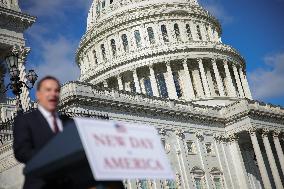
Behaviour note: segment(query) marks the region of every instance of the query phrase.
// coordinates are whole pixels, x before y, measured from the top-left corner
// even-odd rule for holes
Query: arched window
[[[140,180],[139,183],[139,189],[149,189],[148,187],[148,183],[147,180]]]
[[[221,189],[225,188],[223,186],[223,174],[218,168],[214,167],[210,172],[214,185],[214,189]]]
[[[117,51],[116,47],[116,43],[114,39],[111,39],[111,43],[112,53],[115,58],[117,52],[115,51]]]
[[[165,25],[161,25],[161,30],[164,42],[169,42],[169,39],[167,29]]]
[[[149,78],[145,78],[144,80],[144,84],[146,93],[146,95],[151,96],[153,96],[153,93],[150,79]]]
[[[202,34],[201,36],[200,26],[198,25],[196,26],[197,30],[197,33],[199,40],[202,40]]]
[[[101,51],[103,59],[106,60],[106,52],[104,44],[101,44]]]
[[[168,93],[166,84],[165,80],[164,75],[163,73],[158,73],[156,77],[157,77],[157,81],[158,85],[159,93],[161,97],[168,98]]]
[[[134,33],[134,35],[136,43],[137,48],[140,48],[141,46],[141,36],[139,30],[135,30]]]
[[[186,29],[187,35],[189,40],[192,40],[192,34],[190,26],[190,24],[186,24]]]
[[[151,44],[155,44],[155,40],[153,28],[152,27],[148,27],[147,30],[150,43]]]
[[[127,52],[129,51],[129,47],[127,35],[125,34],[124,33],[121,37],[122,39],[124,51]]]
[[[192,176],[194,181],[195,189],[205,189],[205,172],[201,169],[197,167],[193,167],[190,173],[191,173]]]
[[[182,97],[183,94],[182,91],[180,80],[178,72],[173,72],[173,77],[176,90],[176,95],[177,93],[178,98]]]
[[[179,27],[177,23],[175,23],[174,26],[174,30],[177,41],[181,41],[181,38],[180,31]]]
[[[175,181],[173,180],[167,180],[167,185],[168,189],[177,189],[177,186]]]

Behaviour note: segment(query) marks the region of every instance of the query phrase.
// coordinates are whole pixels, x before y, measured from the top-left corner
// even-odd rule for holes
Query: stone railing
[[[236,102],[225,107],[220,110],[225,119],[233,119],[237,116],[239,116],[250,113],[261,114],[274,117],[276,118],[283,119],[284,121],[284,108],[279,106],[275,106],[270,104],[268,104],[254,100],[245,99]]]
[[[181,114],[202,115],[206,117],[214,117],[217,119],[221,119],[221,115],[219,112],[219,107],[204,106],[191,103],[192,102],[175,101],[167,99],[163,99],[158,97],[149,97],[145,95],[141,94],[134,94],[129,92],[121,91],[116,91],[105,88],[101,89],[96,87],[92,85],[79,82],[71,82],[66,84],[62,87],[61,94],[60,106],[64,107],[66,103],[70,102],[70,100],[75,99],[86,98],[80,100],[87,100],[87,98],[91,98],[100,100],[102,102],[108,102],[112,101],[114,103],[118,104],[120,103],[126,105],[131,105],[134,107],[141,107],[147,109],[152,109],[159,110],[165,113],[170,112]]]

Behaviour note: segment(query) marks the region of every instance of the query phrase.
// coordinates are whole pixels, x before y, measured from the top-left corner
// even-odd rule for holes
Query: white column
[[[215,76],[215,77],[217,84],[220,96],[223,96],[221,97],[225,96],[224,87],[221,76],[220,75],[217,64],[216,59],[212,59],[213,68]]]
[[[233,84],[233,80],[232,80],[228,65],[228,63],[225,59],[224,61],[224,66],[226,77],[227,82],[226,83],[227,86],[226,86],[228,94],[231,97],[237,97],[236,91],[234,86]]]
[[[144,81],[145,78],[141,78],[140,80],[141,88],[141,92],[142,94],[146,94],[146,91]]]
[[[199,70],[195,69],[197,70],[193,70],[192,72],[194,85],[197,95],[195,95],[199,98],[204,97],[204,91],[202,86],[202,82],[200,76]]]
[[[157,83],[154,70],[153,67],[153,65],[151,65],[149,66],[150,74],[150,78],[151,84],[153,95],[154,96],[158,97],[159,95]]]
[[[277,154],[281,167],[282,172],[284,175],[284,156],[283,152],[279,139],[280,131],[274,131],[273,134],[273,139]]]
[[[166,64],[167,70],[167,79],[166,86],[167,84],[168,94],[170,99],[178,99],[178,97],[176,91],[176,87],[175,87],[173,75],[172,71],[169,60]]]
[[[242,84],[244,88],[244,92],[246,97],[250,99],[252,99],[252,97],[248,82],[242,68],[240,68],[239,71]]]
[[[210,41],[214,41],[213,30],[212,32],[212,28],[209,24],[208,29],[209,42]]]
[[[194,99],[195,97],[193,86],[193,85],[190,74],[187,63],[187,59],[185,59],[183,60],[184,76],[184,85],[185,99],[187,100]]]
[[[163,44],[163,41],[161,35],[160,36],[161,31],[161,27],[159,23],[157,22],[155,22],[153,26],[154,35],[155,39],[155,43],[159,45]]]
[[[276,188],[277,189],[283,189],[283,187],[279,173],[277,167],[274,157],[269,140],[268,138],[269,130],[265,130],[262,135],[267,157],[268,157],[269,164],[271,169],[274,181]]]
[[[233,164],[237,173],[237,178],[239,182],[238,182],[241,189],[248,189],[250,188],[249,185],[245,167],[241,152],[238,142],[238,136],[235,134],[234,134],[229,137],[230,141],[230,150],[232,155],[232,159],[234,162]]]
[[[234,64],[233,66],[233,70],[235,78],[237,85],[239,95],[241,98],[245,97],[243,90],[243,87],[242,87],[240,79],[237,68]]]
[[[117,78],[119,90],[123,90],[123,86],[122,79],[120,75],[118,75]]]
[[[272,189],[272,187],[269,178],[264,162],[260,147],[258,141],[256,134],[256,132],[254,128],[253,128],[248,132],[250,132],[250,136],[254,150],[257,162],[261,176],[263,184],[265,189]]]
[[[208,41],[208,37],[207,33],[206,28],[202,22],[200,25],[199,23],[200,29],[200,30],[202,37],[202,41]]]
[[[202,61],[202,59],[198,59],[198,61],[200,72],[202,83],[204,88],[205,94],[206,97],[210,97],[210,92],[209,87],[205,73],[204,67]]]
[[[186,42],[190,41],[188,39],[186,28],[186,26],[185,22],[178,22],[179,26],[181,39],[183,43]]]
[[[210,92],[212,97],[217,96],[214,83],[213,78],[211,72],[212,71],[208,69],[207,71],[206,69],[206,76]]]
[[[190,22],[190,28],[192,33],[192,37],[194,41],[198,41],[199,40],[197,34],[196,24],[194,22]]]
[[[141,93],[141,89],[139,81],[137,74],[137,70],[135,69],[133,72],[133,76],[136,92],[137,93]]]

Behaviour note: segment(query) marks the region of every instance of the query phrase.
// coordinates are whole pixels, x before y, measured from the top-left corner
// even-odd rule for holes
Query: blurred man
[[[57,112],[57,108],[59,100],[60,89],[60,85],[59,81],[55,78],[50,76],[46,76],[39,81],[37,85],[36,97],[38,101],[38,108],[28,113],[21,115],[19,115],[15,118],[13,136],[14,134],[14,143],[13,145],[15,157],[19,162],[26,164],[39,150],[58,133],[63,131],[65,123],[71,120],[67,117],[60,116]],[[42,189],[46,187],[44,181],[33,176],[28,176],[25,178],[24,189]]]

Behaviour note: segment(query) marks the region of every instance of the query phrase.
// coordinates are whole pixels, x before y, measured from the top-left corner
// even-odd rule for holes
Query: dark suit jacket
[[[48,141],[50,141],[55,135],[51,129],[47,121],[38,109],[21,115],[20,115],[15,118],[13,130],[14,139],[13,144],[14,151],[15,157],[18,161],[25,164],[38,152],[42,149],[42,147],[46,145]],[[24,189],[43,189],[46,185],[43,180],[37,178],[32,176],[28,176],[25,178]],[[67,122],[73,120],[65,116],[59,116],[62,122],[63,126],[66,125]]]

